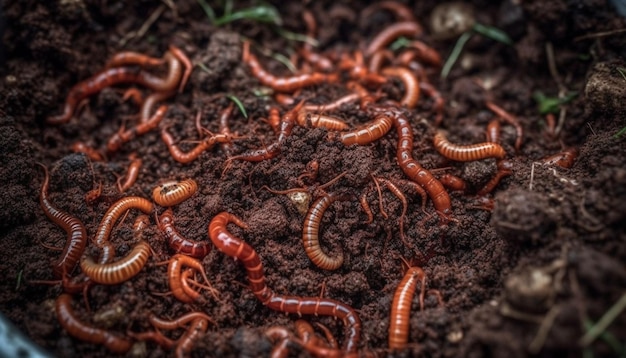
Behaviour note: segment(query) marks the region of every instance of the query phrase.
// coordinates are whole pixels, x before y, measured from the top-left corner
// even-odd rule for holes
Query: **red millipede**
[[[73,86],[67,95],[62,114],[55,116],[47,117],[46,122],[50,124],[62,124],[68,122],[71,118],[80,102],[90,96],[99,92],[104,88],[114,85],[125,83],[141,83],[142,75],[141,70],[137,68],[121,67],[116,67],[104,70],[85,80]]]
[[[211,221],[208,228],[209,235],[213,243],[219,250],[227,255],[237,259],[243,264],[247,271],[250,287],[256,297],[270,309],[288,313],[323,315],[341,318],[346,326],[347,331],[343,349],[344,353],[356,353],[360,338],[361,322],[355,310],[345,304],[335,300],[316,297],[300,297],[275,294],[266,284],[263,269],[263,265],[257,253],[249,245],[233,235],[225,228],[230,222],[245,229],[247,225],[239,218],[227,212],[222,212],[215,216]]]
[[[396,77],[400,79],[403,83],[405,88],[405,93],[401,100],[401,104],[405,106],[410,109],[414,108],[417,104],[419,100],[420,94],[420,89],[419,82],[417,78],[412,71],[406,68],[402,67],[390,67],[382,69],[382,74],[386,76]]]
[[[86,342],[103,345],[108,349],[114,353],[123,354],[129,351],[132,346],[132,341],[126,338],[115,335],[107,331],[94,327],[88,325],[77,318],[72,308],[72,295],[63,292],[55,301],[55,310],[59,321],[62,327],[72,336]]]
[[[305,87],[317,85],[324,83],[330,83],[338,81],[338,74],[330,74],[318,73],[304,74],[288,77],[278,77],[266,71],[261,65],[257,58],[250,51],[250,44],[248,40],[243,43],[243,53],[242,60],[249,66],[252,73],[262,84],[280,92],[292,92],[298,89]]]
[[[391,309],[389,331],[389,349],[405,349],[407,345],[410,319],[411,302],[416,289],[417,284],[420,280],[422,284],[421,288],[423,292],[426,277],[422,269],[418,267],[410,267],[402,279],[395,292]]]
[[[406,21],[402,22],[397,22],[387,27],[372,39],[364,53],[365,57],[369,57],[378,51],[384,48],[393,41],[402,36],[413,37],[421,35],[423,31],[422,27],[415,21]]]
[[[66,242],[61,255],[53,266],[53,271],[56,277],[60,278],[67,275],[71,274],[82,255],[85,250],[87,242],[87,233],[84,225],[80,220],[57,208],[52,204],[48,196],[49,180],[49,174],[47,169],[42,163],[38,163],[44,170],[44,179],[40,193],[40,205],[46,216],[57,225],[64,229],[67,234]]]
[[[347,146],[354,144],[361,145],[365,145],[373,142],[381,138],[390,130],[394,120],[390,116],[384,115],[378,115],[373,120],[355,128],[353,130],[342,132],[333,132],[329,133],[329,139],[332,140],[337,139]]]
[[[332,203],[338,200],[345,200],[345,197],[337,194],[329,194],[316,200],[310,207],[304,219],[302,239],[305,251],[310,260],[319,268],[327,270],[337,270],[343,263],[343,254],[341,251],[334,257],[329,256],[322,251],[319,241],[319,229],[322,218],[325,212]]]
[[[424,168],[412,157],[413,143],[413,135],[411,126],[409,120],[401,113],[394,111],[392,115],[397,132],[398,137],[397,160],[399,165],[405,174],[412,180],[424,188],[430,197],[436,209],[444,221],[447,221],[451,211],[451,201],[449,195],[441,183],[434,177],[432,173]]]
[[[150,214],[154,207],[153,202],[141,197],[132,196],[130,197],[125,197],[117,201],[108,209],[100,223],[93,241],[95,245],[103,251],[98,264],[104,264],[108,262],[114,257],[115,253],[114,247],[108,241],[111,232],[115,223],[120,217],[124,213],[128,210],[134,208],[139,210],[146,214]]]
[[[130,156],[131,161],[129,165],[127,174],[125,179],[122,183],[121,177],[118,178],[117,183],[118,190],[122,193],[130,188],[136,181],[139,174],[140,169],[142,165],[142,159],[138,158],[133,155]]]
[[[159,216],[157,225],[159,230],[167,239],[170,248],[176,252],[191,256],[195,258],[202,259],[209,254],[211,248],[206,240],[198,242],[187,238],[180,234],[174,225],[173,211],[169,208]]]
[[[464,162],[473,161],[490,158],[502,159],[505,157],[506,153],[503,148],[499,144],[492,142],[486,142],[468,145],[461,145],[453,144],[446,139],[443,133],[439,132],[434,135],[433,142],[434,149],[443,156],[452,160]]]
[[[151,246],[146,242],[141,239],[125,257],[117,261],[103,264],[97,263],[89,256],[84,256],[80,262],[80,266],[84,274],[96,283],[108,285],[115,285],[126,281],[138,274],[144,266],[148,259],[151,253]]]
[[[181,181],[167,181],[155,187],[152,193],[153,200],[159,205],[165,207],[170,207],[181,203],[189,198],[197,192],[198,186],[195,180],[189,178]]]
[[[188,152],[183,152],[175,143],[175,141],[172,135],[168,133],[166,128],[161,128],[161,138],[166,145],[173,159],[183,164],[187,164],[198,158],[203,152],[212,148],[218,143],[227,143],[232,140],[232,136],[221,134],[215,134],[202,140],[201,142]]]

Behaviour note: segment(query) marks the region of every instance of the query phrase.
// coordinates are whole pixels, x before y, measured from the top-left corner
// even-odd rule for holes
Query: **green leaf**
[[[442,69],[440,77],[446,79],[448,75],[461,53],[465,44],[469,41],[473,33],[469,31],[462,34],[458,39],[450,55],[447,59]]]
[[[226,97],[228,98],[236,104],[242,114],[245,118],[248,118],[247,113],[243,104],[239,98],[233,95],[227,95]]]
[[[496,41],[509,45],[513,45],[513,42],[509,36],[503,31],[497,28],[485,25],[479,23],[475,23],[472,29],[477,33]]]
[[[282,26],[282,19],[277,9],[269,4],[266,4],[237,11],[223,16],[217,19],[212,23],[216,26],[220,26],[237,20],[246,19],[266,23],[271,23],[278,26]]]
[[[551,97],[545,96],[541,91],[537,91],[533,93],[533,99],[537,102],[538,106],[538,110],[540,114],[557,113],[560,111],[560,106],[569,102],[575,98],[578,94],[578,92],[572,92],[568,93],[565,97],[561,98],[557,97]]]

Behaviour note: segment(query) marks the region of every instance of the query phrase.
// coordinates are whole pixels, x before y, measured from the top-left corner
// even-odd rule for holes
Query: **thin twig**
[[[539,164],[541,163],[533,162],[531,166],[530,181],[529,186],[529,190],[532,191],[533,189],[534,174],[535,170],[535,164]]]
[[[560,306],[553,306],[544,317],[542,321],[535,337],[529,345],[528,349],[531,354],[536,354],[540,351],[544,344],[557,316],[560,311]]]
[[[137,31],[132,31],[128,33],[121,39],[120,39],[118,43],[120,47],[125,46],[130,40],[143,37],[150,27],[161,15],[166,9],[166,5],[161,4],[150,16]]]
[[[573,41],[576,42],[588,39],[598,38],[610,36],[626,32],[626,29],[615,29],[617,30],[606,31],[588,34],[576,37],[575,37]]]

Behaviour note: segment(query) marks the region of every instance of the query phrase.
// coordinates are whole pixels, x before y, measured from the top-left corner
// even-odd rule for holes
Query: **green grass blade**
[[[235,104],[239,109],[243,116],[247,119],[248,117],[247,113],[243,104],[239,98],[233,95],[227,95],[226,97],[235,103]]]
[[[277,9],[270,5],[260,5],[255,7],[245,9],[225,15],[215,20],[214,25],[219,26],[238,20],[245,19],[266,23],[271,23],[278,26],[282,26],[282,19]]]
[[[216,18],[215,13],[211,6],[205,1],[207,0],[197,0],[198,4],[200,5],[207,16],[211,24],[214,24]]]
[[[480,24],[481,23],[475,23],[472,29],[476,32],[486,37],[499,42],[509,45],[513,45],[513,42],[509,36],[503,31],[497,28]]]
[[[472,32],[464,32],[458,39],[450,55],[446,61],[442,69],[441,74],[441,78],[446,79],[453,66],[458,59],[462,51],[464,46],[469,40],[473,34]]]

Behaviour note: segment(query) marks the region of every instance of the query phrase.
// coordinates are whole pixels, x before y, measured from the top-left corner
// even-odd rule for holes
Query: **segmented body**
[[[266,285],[262,262],[257,253],[249,245],[230,233],[226,228],[229,223],[233,223],[243,228],[248,227],[241,219],[227,212],[222,212],[214,217],[210,222],[208,230],[212,241],[219,250],[227,255],[237,259],[243,264],[247,271],[250,287],[256,297],[265,305],[271,309],[288,313],[324,315],[336,317],[342,319],[347,328],[346,338],[342,351],[347,354],[356,352],[360,337],[361,322],[356,312],[350,307],[338,301],[316,297],[301,297],[276,294]]]

